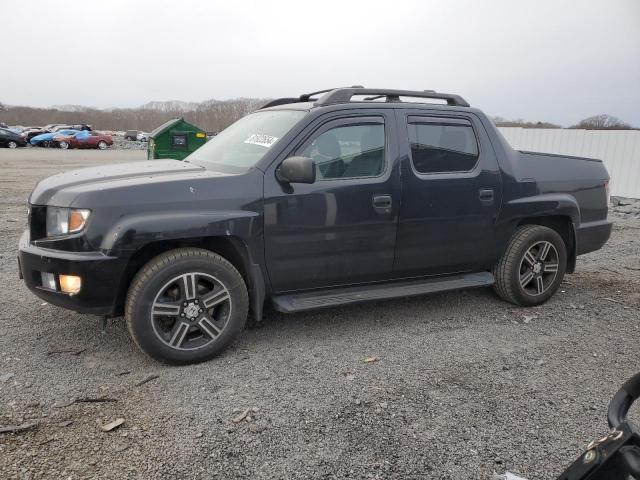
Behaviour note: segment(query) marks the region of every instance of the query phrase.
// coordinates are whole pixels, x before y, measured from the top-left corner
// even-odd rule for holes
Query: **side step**
[[[451,276],[371,285],[331,289],[327,290],[279,295],[272,298],[272,302],[277,310],[286,313],[290,313],[362,302],[414,296],[426,294],[473,287],[490,286],[495,282],[492,274],[488,272],[477,273],[456,275]]]

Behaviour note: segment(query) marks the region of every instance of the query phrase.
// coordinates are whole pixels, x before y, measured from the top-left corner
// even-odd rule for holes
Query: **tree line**
[[[606,114],[600,114],[586,118],[568,128],[575,129],[604,130],[625,130],[638,129],[616,117]],[[562,126],[549,122],[541,122],[543,121],[533,122],[525,121],[521,119],[515,120],[508,120],[501,117],[493,117],[492,119],[495,125],[501,127],[543,128],[563,128]]]
[[[150,131],[170,119],[181,117],[208,132],[219,132],[240,118],[267,103],[268,99],[241,98],[222,101],[209,100],[188,108],[180,108],[180,102],[153,102],[151,106],[144,106],[137,108],[124,108],[104,110],[84,107],[75,107],[72,111],[64,109],[11,106],[3,105],[0,101],[0,122],[10,125],[41,126],[54,123],[69,124],[88,124],[99,130],[134,130]],[[636,129],[632,126],[612,115],[600,114],[582,120],[569,128],[607,130]],[[561,126],[550,122],[532,122],[521,120],[510,120],[500,117],[491,118],[497,126],[532,128],[562,128]]]
[[[146,107],[103,110],[93,108],[77,107],[70,111],[51,108],[38,108],[18,106],[3,106],[0,102],[0,121],[10,125],[33,126],[41,126],[54,123],[67,124],[88,124],[99,130],[134,130],[150,131],[169,120],[177,117],[181,117],[206,131],[218,132],[245,115],[267,103],[266,99],[241,98],[223,101],[212,100],[203,102],[195,108],[188,109],[178,108],[168,102],[166,108],[150,108]]]

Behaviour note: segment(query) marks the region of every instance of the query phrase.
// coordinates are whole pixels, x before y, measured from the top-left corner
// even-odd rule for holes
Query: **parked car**
[[[44,146],[42,147],[58,146],[53,137],[60,136],[60,137],[73,135],[80,132],[79,130],[61,130],[57,132],[50,132],[37,135],[31,138],[30,143],[35,146]]]
[[[43,128],[45,127],[28,127],[24,129],[22,133],[25,135],[25,140],[29,141],[34,137],[45,133],[49,133]]]
[[[136,141],[137,139],[137,137],[140,132],[137,130],[127,130],[124,135],[124,139],[127,140]]]
[[[65,149],[72,148],[96,148],[102,150],[104,150],[113,144],[113,140],[111,136],[102,134],[95,132],[82,131],[69,135],[58,134],[53,136],[53,140],[59,148]]]
[[[500,297],[519,306],[536,306],[548,300],[558,289],[566,273],[574,272],[577,256],[599,249],[609,238],[612,223],[607,220],[609,175],[600,160],[512,150],[488,117],[459,96],[435,92],[342,88],[274,101],[236,122],[182,161],[160,160],[88,168],[59,174],[39,182],[29,197],[29,227],[19,242],[21,273],[28,288],[48,303],[86,313],[108,316],[124,315],[133,341],[149,355],[172,364],[203,361],[222,351],[242,331],[248,316],[260,321],[266,300],[285,313],[471,287],[492,286]],[[366,100],[381,97],[385,102]]]
[[[58,125],[50,129],[51,132],[58,132],[62,130],[69,130],[88,131],[92,131],[92,127],[90,125],[82,124],[77,124],[73,125]]]
[[[22,134],[19,134],[6,128],[0,128],[0,147],[4,147],[13,149],[18,147],[22,147],[26,146],[27,142]]]
[[[139,132],[136,137],[136,140],[139,141],[144,142],[148,142],[149,137],[149,133],[145,132]]]
[[[66,125],[64,124],[59,124],[55,123],[53,124],[49,124],[44,126],[43,129],[47,132],[52,132],[55,127]]]

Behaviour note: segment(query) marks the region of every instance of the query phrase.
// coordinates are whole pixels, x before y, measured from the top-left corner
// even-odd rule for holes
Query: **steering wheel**
[[[627,421],[626,418],[628,412],[631,406],[640,396],[640,373],[638,373],[625,382],[625,383],[614,396],[610,402],[608,408],[608,423],[611,428],[615,428]]]
[[[611,400],[608,407],[608,423],[611,428],[610,432],[604,437],[596,441],[589,443],[585,452],[581,455],[559,476],[557,480],[600,480],[619,479],[624,480],[630,477],[636,480],[640,480],[640,433],[632,423],[627,420],[627,414],[631,406],[640,396],[640,372],[625,382]]]

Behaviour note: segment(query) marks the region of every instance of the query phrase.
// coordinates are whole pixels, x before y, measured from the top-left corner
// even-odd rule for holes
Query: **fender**
[[[136,214],[121,218],[104,236],[100,245],[102,251],[111,255],[129,256],[146,245],[160,241],[192,241],[199,238],[222,237],[231,237],[245,246],[239,250],[246,250],[246,254],[242,253],[245,268],[250,292],[251,311],[256,321],[260,321],[263,313],[263,306],[268,287],[265,282],[265,275],[260,265],[264,265],[262,243],[262,223],[259,213],[247,211],[178,211],[176,212],[156,212],[149,214]]]
[[[581,222],[580,208],[576,199],[572,195],[563,193],[547,193],[518,198],[508,201],[503,205],[502,214],[503,220],[510,226],[508,236],[502,239],[505,245],[519,222],[524,218],[567,217],[571,219],[571,224],[569,233],[572,237],[573,244],[573,248],[569,250],[567,261],[567,272],[572,274],[575,269],[576,260],[578,249],[576,231]]]
[[[253,245],[253,240],[261,238],[262,226],[259,213],[247,211],[172,211],[135,214],[122,217],[116,224],[111,227],[101,240],[100,249],[108,255],[117,255],[131,253],[149,243],[159,241],[184,240],[198,238],[218,236],[235,236],[245,240],[250,250]]]
[[[580,209],[577,200],[572,195],[564,193],[546,193],[525,197],[517,198],[506,202],[503,206],[501,214],[505,221],[511,221],[529,217],[564,216],[570,217],[575,229],[580,225]]]

